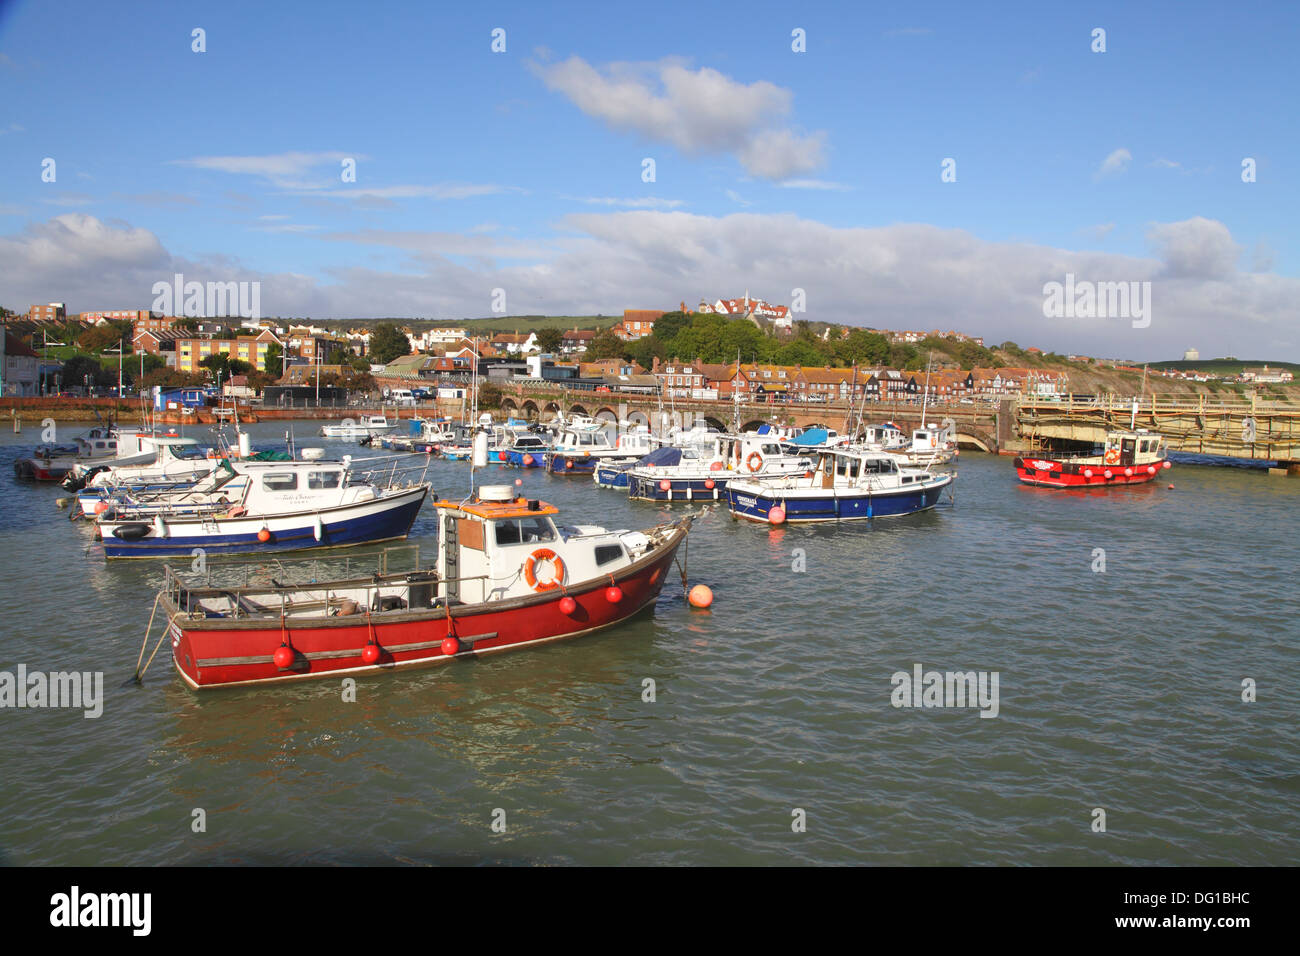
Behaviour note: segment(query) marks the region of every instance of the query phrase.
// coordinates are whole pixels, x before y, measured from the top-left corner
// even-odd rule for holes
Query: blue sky
[[[493,288],[507,289],[509,312],[565,313],[661,307],[751,291],[779,304],[806,288],[810,318],[895,328],[953,328],[1060,350],[1161,358],[1192,345],[1217,354],[1244,348],[1299,361],[1294,100],[1300,8],[1289,4],[934,4],[892,10],[867,5],[695,4],[150,4],[6,2],[0,26],[0,304],[63,300],[73,309],[148,307],[152,282],[179,270],[196,279],[258,279],[269,315],[462,317],[488,315]],[[1112,319],[1070,324],[1043,318],[1041,285],[1070,271],[1102,281],[1152,280],[1155,322],[1141,330]],[[341,160],[356,159],[356,183],[340,181]],[[1241,182],[1243,157],[1257,161],[1257,182]],[[956,160],[956,182],[940,182],[940,162]],[[505,29],[506,53],[491,52],[492,29]],[[43,158],[56,160],[57,181],[41,182]],[[806,52],[792,52],[792,29],[806,30]],[[205,30],[206,53],[191,51],[193,28]],[[1090,50],[1096,27],[1106,30],[1106,53]],[[656,182],[642,182],[643,158],[655,159]]]

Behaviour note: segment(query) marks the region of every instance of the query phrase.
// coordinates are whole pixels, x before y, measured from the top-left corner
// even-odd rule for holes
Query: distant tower
[[[1193,347],[1184,351],[1184,361],[1199,361],[1199,351]]]

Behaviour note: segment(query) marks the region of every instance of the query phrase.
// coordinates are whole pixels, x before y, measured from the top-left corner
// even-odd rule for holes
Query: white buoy
[[[472,449],[472,466],[477,469],[487,467],[488,440],[488,433],[480,431],[474,435]]]
[[[238,450],[241,458],[245,458],[250,457],[252,453],[251,442],[251,436],[246,432],[240,432],[238,438]]]
[[[161,538],[167,536],[167,528],[163,518],[161,515],[156,515],[153,523],[155,536]]]
[[[315,518],[313,531],[315,540],[319,542],[323,539],[324,529],[322,519],[318,513]]]

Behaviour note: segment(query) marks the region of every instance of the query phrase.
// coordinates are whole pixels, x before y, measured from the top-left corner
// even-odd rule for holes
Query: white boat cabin
[[[644,554],[650,539],[638,531],[609,531],[593,526],[561,527],[554,522],[559,509],[542,501],[515,498],[512,485],[482,486],[477,497],[464,502],[436,501],[439,518],[440,547],[437,568],[440,584],[439,595],[454,603],[474,603],[519,597],[570,586],[621,571]]]

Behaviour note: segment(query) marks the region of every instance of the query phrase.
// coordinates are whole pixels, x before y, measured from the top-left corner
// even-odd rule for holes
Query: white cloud
[[[687,155],[732,153],[752,175],[768,179],[782,179],[818,168],[823,162],[824,134],[803,135],[784,125],[794,100],[791,91],[766,81],[743,84],[709,67],[690,70],[678,59],[667,59],[651,64],[613,63],[600,70],[575,55],[560,63],[530,65],[547,87],[568,97],[580,110],[618,130],[637,133],[653,141],[669,143]]]
[[[1119,148],[1109,154],[1095,173],[1093,178],[1100,178],[1121,172],[1125,169],[1132,158],[1130,151],[1125,148]]]
[[[745,199],[732,189],[725,190],[725,195],[733,202],[743,207],[748,207],[752,205],[751,201]]]
[[[1007,339],[1048,349],[1151,360],[1180,355],[1190,341],[1208,353],[1296,360],[1300,355],[1300,330],[1293,318],[1300,280],[1236,270],[1237,247],[1224,224],[1205,219],[1154,224],[1148,233],[1158,256],[1144,257],[984,240],[965,231],[911,223],[872,228],[838,228],[789,214],[737,213],[720,217],[660,210],[593,211],[563,217],[558,236],[515,240],[480,233],[360,231],[292,240],[387,248],[404,256],[394,267],[351,266],[329,269],[319,276],[257,273],[225,258],[190,262],[171,255],[149,231],[71,213],[0,239],[0,286],[16,301],[67,301],[73,310],[117,302],[148,307],[150,284],[179,270],[198,279],[260,279],[264,313],[320,317],[432,316],[454,318],[490,315],[492,289],[505,288],[512,313],[611,314],[631,306],[660,308],[747,288],[773,302],[787,302],[793,288],[806,289],[809,318],[888,328],[956,328],[999,342]],[[1042,286],[1067,275],[1093,282],[1151,281],[1153,322],[1143,330],[1122,319],[1044,319]]]
[[[1222,279],[1234,275],[1241,250],[1233,240],[1227,227],[1222,222],[1197,217],[1180,222],[1151,225],[1146,237],[1165,263],[1163,274],[1167,277],[1197,279]]]
[[[1163,158],[1158,158],[1148,165],[1158,168],[1173,168],[1171,169],[1181,168],[1181,164],[1175,161]]]
[[[561,196],[560,198],[585,204],[634,209],[674,209],[685,205],[684,201],[680,200],[655,197],[626,198],[604,197],[585,197]]]
[[[340,152],[288,152],[279,154],[255,156],[210,156],[173,160],[172,164],[239,175],[253,176],[267,180],[283,187],[310,188],[310,184],[305,184],[301,178],[319,167],[327,165],[340,169],[342,161],[349,158],[360,160],[366,157]]]
[[[780,187],[797,189],[835,191],[848,191],[853,188],[841,183],[816,179],[792,179],[774,184]]]
[[[1099,224],[1084,228],[1080,231],[1085,235],[1099,241],[1104,239],[1115,229],[1115,223],[1111,223]]]

